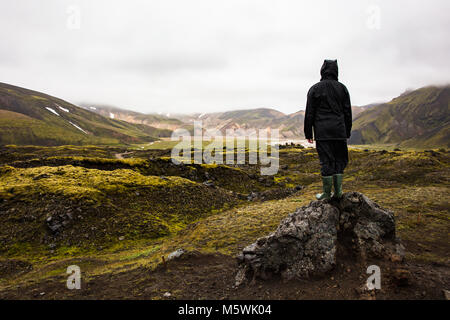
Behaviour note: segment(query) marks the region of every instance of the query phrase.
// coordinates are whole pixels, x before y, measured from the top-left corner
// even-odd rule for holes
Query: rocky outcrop
[[[342,198],[338,200],[322,201],[313,201],[308,205],[298,209],[283,220],[275,231],[269,235],[244,248],[238,259],[239,267],[235,283],[239,285],[247,280],[258,278],[266,279],[276,274],[281,275],[284,279],[301,278],[306,278],[317,275],[322,275],[331,270],[336,264],[340,254],[346,254],[356,260],[364,261],[369,258],[390,258],[394,256],[401,260],[404,254],[402,246],[396,238],[394,216],[392,212],[382,208],[362,194],[357,192],[344,193]]]

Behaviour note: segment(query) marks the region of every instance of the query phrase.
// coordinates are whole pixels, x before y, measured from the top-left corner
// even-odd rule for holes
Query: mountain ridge
[[[155,141],[160,136],[170,136],[170,130],[161,130],[148,126],[133,124],[124,121],[109,119],[79,107],[64,100],[36,91],[0,82],[0,144],[15,144],[22,145],[26,144],[49,145],[57,145],[72,144],[76,145],[91,144],[122,144],[139,143]]]
[[[406,92],[388,102],[366,110],[357,115],[354,120],[352,134],[349,141],[350,144],[394,144],[405,147],[439,147],[443,146],[450,147],[450,85],[444,86],[429,86]]]
[[[79,105],[83,108],[101,115],[108,118],[117,119],[137,124],[142,124],[160,129],[165,129],[174,130],[184,125],[180,120],[166,115],[149,113],[148,114],[114,106],[97,104],[83,103]]]
[[[172,116],[153,113],[146,114],[113,106],[84,103],[78,106],[56,97],[44,93],[7,84],[0,82],[0,144],[20,144],[54,145],[71,144],[79,145],[88,144],[123,144],[151,142],[163,137],[170,137],[171,132],[179,128],[187,129],[192,133],[194,121],[202,121],[203,128],[220,130],[224,135],[228,129],[237,130],[279,129],[280,139],[303,139],[304,109],[287,115],[273,108],[242,109],[210,113],[172,114]],[[353,130],[348,144],[387,144],[405,147],[450,147],[450,85],[444,86],[429,86],[413,90],[408,90],[386,103],[376,103],[360,106],[353,106]]]

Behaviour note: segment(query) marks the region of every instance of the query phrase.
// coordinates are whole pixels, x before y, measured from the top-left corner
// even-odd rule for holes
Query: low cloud
[[[0,48],[0,81],[42,91],[76,103],[82,101],[115,105],[143,112],[210,112],[241,108],[274,107],[283,112],[294,112],[304,107],[308,88],[319,80],[319,69],[324,58],[338,58],[341,79],[349,88],[353,104],[360,105],[391,99],[406,89],[449,82],[450,65],[447,55],[450,50],[450,23],[447,16],[450,6],[447,0],[421,1],[346,1],[345,5],[335,1],[317,1],[306,4],[299,1],[275,0],[245,0],[215,1],[205,0],[179,1],[51,0],[38,3],[32,0],[0,3],[0,34],[3,44]],[[72,30],[67,22],[73,13],[72,7],[79,8],[81,28]],[[374,20],[372,15],[378,11],[379,17]]]

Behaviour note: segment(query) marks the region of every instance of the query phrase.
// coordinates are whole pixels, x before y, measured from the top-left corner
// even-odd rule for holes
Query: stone
[[[186,251],[182,249],[178,249],[172,252],[168,255],[167,260],[170,260],[178,258],[182,256],[185,252]]]
[[[67,212],[67,213],[54,214],[47,217],[45,221],[46,224],[50,231],[55,235],[57,234],[63,229],[72,223],[72,221],[73,217],[71,212]]]
[[[338,245],[357,259],[365,261],[369,258],[381,258],[388,259],[393,254],[402,255],[402,251],[398,241],[395,237],[395,224],[393,212],[382,208],[362,194],[357,192],[350,192],[344,194],[341,198],[322,201],[312,201],[309,205],[299,208],[284,219],[273,233],[261,238],[244,248],[237,258],[238,262],[238,271],[236,277],[236,286],[256,278],[266,279],[278,274],[283,278],[288,280],[295,278],[302,279],[325,274],[333,269],[337,262]]]
[[[258,192],[253,192],[253,191],[247,196],[247,200],[249,201],[253,201],[257,200],[260,196]]]
[[[214,188],[215,186],[214,182],[212,180],[208,180],[204,182],[203,181],[203,185],[204,185],[208,187]]]

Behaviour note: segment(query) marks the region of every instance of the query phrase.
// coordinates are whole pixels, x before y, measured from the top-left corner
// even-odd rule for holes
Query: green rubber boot
[[[341,198],[343,193],[342,190],[342,188],[343,174],[335,174],[334,176],[333,174],[334,192],[333,197],[336,198]]]
[[[323,186],[323,193],[319,194],[316,194],[316,198],[319,200],[323,200],[330,199],[331,197],[331,193],[333,182],[333,176],[322,176]]]

